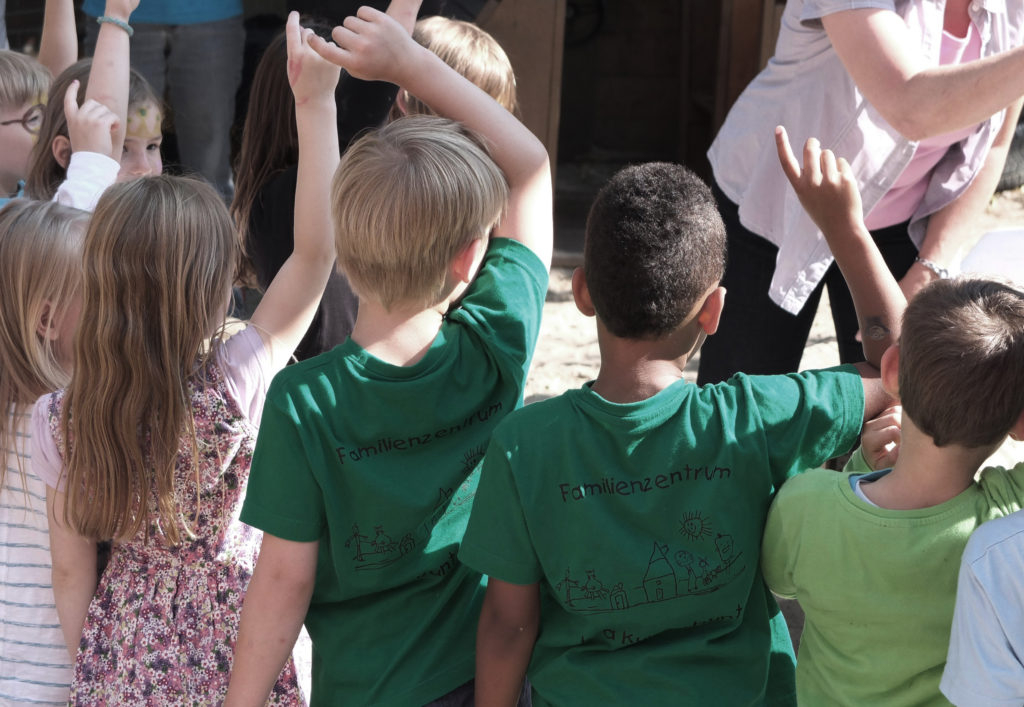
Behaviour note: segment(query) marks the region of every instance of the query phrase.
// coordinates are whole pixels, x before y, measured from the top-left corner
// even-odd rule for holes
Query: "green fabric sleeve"
[[[451,313],[450,319],[459,321],[478,333],[489,349],[502,359],[502,367],[511,371],[520,384],[525,379],[539,334],[542,311],[548,284],[548,273],[542,262],[531,250],[519,242],[496,237],[491,243],[477,277],[459,306]]]
[[[241,521],[280,538],[298,542],[311,542],[319,539],[325,524],[323,498],[305,452],[291,398],[272,382],[266,401],[252,462],[246,497],[240,516]]]
[[[471,568],[509,583],[523,585],[536,583],[543,578],[543,572],[533,547],[512,469],[514,453],[504,450],[496,439],[492,440],[482,463],[481,476],[472,511],[459,553],[459,559]]]
[[[799,529],[790,532],[794,520],[791,514],[788,499],[791,494],[787,492],[791,485],[786,485],[780,490],[769,509],[762,541],[761,568],[765,581],[773,593],[786,598],[794,598],[796,594],[796,586],[793,580],[793,559],[799,544]]]
[[[777,487],[790,477],[807,469],[820,467],[828,459],[851,450],[857,440],[862,426],[865,400],[862,381],[857,369],[849,364],[835,368],[780,376],[750,377],[749,381],[764,431],[773,481]]]
[[[863,454],[863,446],[858,446],[844,466],[843,472],[850,473],[866,474],[874,471],[867,462]]]

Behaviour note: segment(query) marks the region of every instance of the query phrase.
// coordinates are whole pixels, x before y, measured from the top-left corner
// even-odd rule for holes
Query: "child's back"
[[[0,641],[0,702],[11,700],[62,703],[67,701],[72,669],[58,621],[51,584],[51,562],[46,510],[46,486],[37,473],[31,455],[31,406],[39,395],[66,384],[68,371],[66,355],[70,344],[59,325],[70,315],[79,286],[80,244],[88,217],[86,213],[56,204],[16,200],[0,211],[0,280],[4,281],[5,295],[0,301],[0,402],[6,414],[0,421],[0,450],[7,465],[0,472]]]
[[[987,467],[974,482],[979,467],[1011,430],[1023,427],[1024,396],[1024,297],[1008,285],[978,280],[936,281],[916,296],[906,310],[900,343],[883,358],[882,377],[891,393],[899,392],[904,407],[901,450],[893,469],[873,472],[858,454],[849,474],[812,470],[786,486],[775,501],[765,529],[763,564],[767,584],[779,594],[797,598],[807,615],[797,670],[799,698],[810,704],[946,704],[938,689],[946,656],[960,557],[971,533],[980,523],[1019,510],[1024,502],[1024,463],[1009,470]]]
[[[242,519],[267,531],[245,611],[228,704],[259,702],[279,657],[266,643],[289,639],[305,620],[314,644],[313,702],[423,705],[458,689],[471,696],[474,626],[482,597],[481,576],[458,563],[457,552],[476,485],[475,469],[495,424],[521,403],[523,384],[539,328],[552,241],[550,174],[544,147],[504,109],[411,38],[388,16],[363,7],[350,30],[334,29],[340,48],[313,41],[313,46],[361,78],[391,80],[463,125],[441,118],[419,116],[396,121],[349,147],[336,174],[332,197],[339,263],[361,301],[351,339],[329,352],[284,371],[271,386]],[[392,2],[391,11],[416,3]]]
[[[784,621],[760,577],[758,563],[761,532],[772,492],[808,460],[822,461],[851,447],[860,428],[865,403],[861,379],[851,368],[776,377],[738,377],[727,383],[701,388],[682,380],[682,365],[716,326],[724,292],[717,285],[724,267],[724,229],[709,189],[683,166],[650,163],[622,171],[600,192],[588,220],[584,268],[574,275],[574,295],[582,312],[596,315],[603,362],[596,382],[516,412],[496,430],[483,464],[480,486],[460,558],[491,576],[479,628],[477,688],[516,677],[498,658],[521,639],[530,645],[515,649],[521,670],[533,649],[528,673],[536,704],[733,704],[792,699],[793,660]]]

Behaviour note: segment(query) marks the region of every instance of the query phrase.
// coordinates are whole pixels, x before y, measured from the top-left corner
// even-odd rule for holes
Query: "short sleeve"
[[[485,574],[513,584],[525,585],[538,582],[544,575],[533,547],[512,469],[513,455],[493,439],[482,462],[481,475],[472,511],[459,553],[460,561],[472,568]]]
[[[47,394],[38,399],[33,408],[31,423],[31,442],[30,451],[32,470],[47,486],[63,492],[65,483],[62,477],[63,469],[63,460],[60,454],[49,424],[51,403],[53,395]]]
[[[828,15],[843,11],[862,9],[879,9],[895,11],[895,2],[891,0],[804,0],[800,14],[800,23],[820,27],[822,18]]]
[[[292,397],[272,384],[268,394],[253,456],[246,496],[240,517],[243,522],[283,539],[299,542],[311,542],[319,539],[325,527],[325,516],[322,490],[317,482],[303,443],[301,424]]]
[[[477,332],[482,342],[510,370],[514,367],[519,381],[524,380],[539,334],[542,311],[548,284],[548,272],[541,260],[526,246],[510,239],[494,238],[491,243],[477,276],[459,305],[449,316],[451,321],[460,323]]]
[[[863,384],[855,366],[848,365],[829,369],[777,376],[750,377],[751,387],[764,433],[774,483],[778,485],[791,476],[806,469],[819,467],[830,458],[849,451],[856,443],[862,427],[865,403]]]
[[[787,598],[794,598],[796,594],[796,586],[793,580],[793,568],[792,563],[800,537],[789,538],[788,531],[793,519],[788,515],[786,498],[792,486],[788,485],[782,488],[769,509],[762,542],[761,563],[762,572],[766,583],[775,594]]]
[[[53,198],[55,202],[90,212],[94,211],[100,197],[106,189],[116,181],[120,168],[119,162],[99,153],[85,152],[73,152],[68,165],[65,180],[58,188]]]
[[[1007,629],[995,606],[996,602],[988,593],[984,585],[975,574],[969,562],[965,561],[960,570],[948,655],[940,686],[942,693],[952,702],[961,707],[1018,707],[1024,703],[1024,668],[1017,656],[1007,633]],[[1020,568],[1005,568],[1012,571]],[[1019,631],[1021,627],[1010,627]]]
[[[273,375],[269,353],[258,331],[250,325],[242,331],[234,335],[222,344],[217,354],[218,362],[225,376],[225,383],[230,393],[239,404],[246,415],[256,426],[260,425],[263,406],[270,380]]]

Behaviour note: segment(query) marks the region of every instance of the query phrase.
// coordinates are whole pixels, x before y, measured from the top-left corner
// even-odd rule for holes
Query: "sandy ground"
[[[578,387],[596,376],[600,365],[600,358],[593,321],[579,313],[574,304],[571,289],[572,269],[561,267],[552,270],[539,341],[526,387],[526,404],[556,395],[570,388]],[[801,369],[829,367],[838,363],[834,329],[829,313],[826,293],[823,297],[802,360]],[[1024,227],[1024,188],[996,195],[983,218],[981,232],[1003,228]],[[1024,459],[1024,443],[1008,440],[988,462],[1008,467]],[[803,613],[795,601],[780,600],[794,643],[798,647],[803,628]],[[684,371],[684,376],[695,381],[698,358],[691,361]]]

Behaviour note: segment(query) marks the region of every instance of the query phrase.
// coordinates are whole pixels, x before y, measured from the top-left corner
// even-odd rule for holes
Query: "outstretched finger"
[[[392,0],[388,6],[386,13],[401,24],[406,31],[411,34],[415,24],[418,11],[421,4],[421,0]]]
[[[64,109],[66,120],[70,122],[76,117],[79,109],[78,100],[80,81],[76,79],[69,84],[64,96]]]
[[[821,184],[821,156],[820,143],[817,138],[811,137],[805,142],[804,149],[804,178],[808,180],[812,184]]]
[[[291,11],[288,17],[285,30],[286,36],[286,47],[288,57],[295,57],[301,46],[302,41],[301,32],[302,28],[299,22],[299,13],[295,11]]]
[[[799,181],[801,174],[800,166],[791,148],[785,128],[781,125],[776,127],[775,132],[775,137],[778,155],[783,171],[790,182],[795,185]]]

